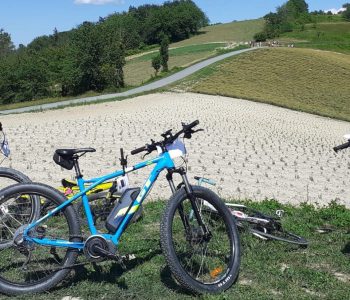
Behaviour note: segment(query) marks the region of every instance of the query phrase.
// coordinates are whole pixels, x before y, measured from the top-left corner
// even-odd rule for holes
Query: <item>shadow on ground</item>
[[[350,242],[348,242],[344,247],[342,250],[342,253],[345,255],[350,256]]]
[[[187,295],[194,296],[194,294],[187,290],[181,287],[174,279],[171,274],[171,272],[168,266],[166,266],[161,270],[160,274],[161,280],[164,285],[169,289],[177,293],[179,293]]]
[[[132,270],[136,267],[149,261],[156,256],[162,254],[161,249],[157,249],[144,256],[125,262],[126,268],[125,270],[116,262],[111,261],[111,260],[100,263],[94,263],[81,266],[77,266],[69,277],[58,287],[54,289],[57,290],[68,287],[72,285],[86,280],[95,283],[105,283],[116,284],[119,288],[125,290],[129,288],[124,280],[118,280],[124,273]],[[92,265],[93,270],[86,268]]]

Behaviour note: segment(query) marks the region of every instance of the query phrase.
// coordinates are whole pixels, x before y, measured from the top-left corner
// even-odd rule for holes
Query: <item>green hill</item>
[[[190,38],[170,45],[169,56],[170,54],[169,64],[170,68],[181,67],[185,67],[196,62],[217,54],[216,49],[226,46],[229,43],[238,43],[252,40],[255,33],[262,30],[264,23],[264,19],[258,19],[256,20],[249,20],[209,26],[202,28],[198,35],[193,36]],[[143,55],[142,53],[128,60],[124,70],[126,84],[135,86],[139,85],[148,80],[154,75],[154,70],[151,65],[152,57],[156,55],[158,49],[151,51],[146,51]]]
[[[249,41],[253,39],[254,34],[262,30],[265,22],[262,18],[253,20],[240,21],[228,23],[209,26],[202,28],[199,32],[199,34],[190,38],[177,43],[172,44],[173,47],[178,47],[187,45],[208,43],[219,42],[234,42]]]
[[[201,71],[181,83],[178,87],[195,92],[227,96],[253,100],[268,103],[293,109],[350,121],[350,87],[349,83],[350,73],[350,55],[309,49],[283,48],[271,48],[258,50],[225,60]]]
[[[290,41],[294,42],[297,47],[310,48],[314,48],[324,50],[328,50],[340,52],[345,53],[350,53],[350,22],[334,22],[330,23],[323,23],[307,24],[304,31],[295,31],[283,34],[281,37],[281,40]]]

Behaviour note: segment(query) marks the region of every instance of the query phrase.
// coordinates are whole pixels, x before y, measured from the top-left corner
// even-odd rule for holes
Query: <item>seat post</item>
[[[81,178],[84,176],[81,173],[78,161],[78,157],[73,157],[74,168],[76,173],[76,178]]]

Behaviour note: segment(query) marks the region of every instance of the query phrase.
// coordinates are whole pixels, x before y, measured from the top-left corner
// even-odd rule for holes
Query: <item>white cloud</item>
[[[326,12],[326,13],[330,11],[331,12],[333,13],[331,14],[337,14],[346,10],[347,9],[343,8],[338,9],[332,8],[333,9],[328,9],[323,11]]]
[[[124,0],[75,0],[74,3],[77,4],[91,4],[96,5],[113,4],[124,4]]]

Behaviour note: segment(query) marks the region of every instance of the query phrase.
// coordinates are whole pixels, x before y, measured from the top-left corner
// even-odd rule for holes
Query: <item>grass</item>
[[[278,48],[280,49],[263,49],[242,54],[242,55],[230,58],[206,68],[189,77],[175,87],[179,89],[184,89],[194,92],[226,96],[247,99],[276,105],[292,109],[344,120],[350,121],[350,87],[349,83],[350,73],[350,55],[307,49]]]
[[[174,48],[169,51],[170,57],[169,64],[170,68],[179,67],[184,67],[214,55],[217,48],[221,47],[230,42],[243,42],[252,40],[255,33],[262,30],[264,23],[263,19],[256,19],[258,20],[253,20],[234,22],[209,26],[203,28],[199,34],[183,41],[171,44],[169,48]],[[137,86],[148,80],[154,74],[154,70],[151,65],[151,59],[155,56],[157,51],[151,53],[147,52],[145,55],[139,56],[127,61],[125,68],[125,79],[127,84]]]
[[[312,15],[312,19],[314,23],[329,23],[340,22],[344,22],[342,15]]]
[[[212,44],[207,44],[186,46],[169,50],[169,67],[170,69],[178,67],[185,67],[198,61],[209,57],[215,55],[215,50],[226,45],[223,43],[210,43]],[[151,64],[152,58],[157,55],[157,52],[153,53],[148,53],[142,56],[137,57],[128,61],[126,65],[124,70],[125,74],[125,80],[127,84],[132,86],[136,86],[140,85],[150,79],[154,74],[154,70]]]
[[[68,97],[64,97],[46,98],[29,101],[23,102],[19,102],[8,104],[1,104],[0,106],[0,110],[14,109],[19,108],[31,106],[57,102],[69,100],[78,98],[94,96],[100,95],[100,94],[96,92],[91,91],[86,93],[85,94],[74,97],[70,96]],[[1,111],[0,112],[1,115]]]
[[[281,39],[294,40],[296,47],[311,48],[333,51],[350,54],[350,22],[339,22],[342,20],[340,19],[335,23],[333,19],[331,23],[326,23],[308,24],[304,31],[297,31],[286,33],[281,36]]]
[[[254,34],[262,30],[264,25],[264,19],[256,19],[254,20],[248,20],[208,26],[201,29],[200,34],[192,37],[188,39],[172,44],[171,47],[177,47],[191,45],[196,44],[224,42],[240,42],[249,41],[253,39]]]
[[[195,53],[200,55],[202,53],[212,52],[221,47],[223,47],[227,44],[223,43],[211,43],[209,44],[205,44],[193,45],[176,48],[169,49],[169,55],[170,59],[173,57],[187,55]],[[136,62],[151,61],[153,57],[157,55],[159,51],[154,52],[156,53],[149,53],[145,55],[137,57],[131,61]]]
[[[237,283],[225,293],[215,296],[204,295],[199,299],[335,299],[347,299],[350,285],[350,261],[346,254],[350,253],[349,235],[350,211],[342,206],[333,203],[327,208],[316,209],[311,206],[304,204],[297,208],[289,205],[282,205],[273,200],[267,200],[260,203],[244,202],[266,213],[272,213],[277,209],[285,209],[284,227],[307,238],[311,242],[307,249],[275,241],[263,241],[245,232],[241,232],[242,260],[240,275]],[[176,284],[172,278],[166,265],[159,246],[159,224],[161,215],[166,202],[158,201],[145,205],[145,215],[141,222],[131,225],[123,236],[120,246],[120,254],[134,254],[137,258],[126,263],[128,269],[124,272],[119,265],[111,262],[102,262],[98,271],[90,265],[86,265],[75,270],[75,275],[49,293],[45,293],[38,295],[29,295],[12,298],[19,299],[61,299],[66,296],[78,297],[85,299],[194,299],[193,295],[189,294]],[[326,234],[317,233],[317,229],[325,225],[330,226],[335,230]],[[0,298],[7,299],[4,295]]]

